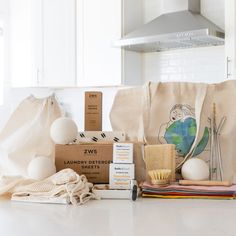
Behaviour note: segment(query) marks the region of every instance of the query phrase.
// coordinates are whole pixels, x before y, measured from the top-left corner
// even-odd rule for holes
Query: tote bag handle
[[[149,126],[151,105],[152,101],[151,86],[154,87],[153,92],[153,94],[157,93],[160,82],[156,83],[148,82],[143,86],[143,90],[142,105],[141,103],[142,109],[142,113],[140,117],[139,127],[140,127],[138,134],[138,141],[143,141],[141,142],[147,143],[146,132],[147,131]]]
[[[196,126],[197,130],[196,131],[196,135],[193,143],[188,153],[185,157],[183,161],[176,167],[177,170],[181,168],[184,163],[190,158],[191,158],[197,145],[199,141],[200,136],[201,120],[201,116],[205,100],[207,92],[207,84],[201,84],[201,86],[198,91],[195,100],[195,112]]]

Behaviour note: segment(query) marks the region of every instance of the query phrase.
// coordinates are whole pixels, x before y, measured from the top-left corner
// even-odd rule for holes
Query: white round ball
[[[181,171],[183,179],[190,180],[200,181],[203,180],[208,180],[209,178],[209,168],[206,162],[200,159],[196,158],[194,158],[187,160],[183,165]]]
[[[37,180],[42,180],[56,173],[56,168],[54,162],[50,158],[42,156],[38,156],[30,161],[30,162],[27,169],[28,175],[29,178]]]
[[[50,135],[53,141],[57,144],[69,144],[69,143],[74,141],[77,137],[78,130],[77,127],[76,123],[71,119],[66,117],[62,117],[57,119],[52,123],[50,130]]]

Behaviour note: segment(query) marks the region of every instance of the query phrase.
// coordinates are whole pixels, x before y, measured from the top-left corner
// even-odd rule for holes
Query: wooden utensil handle
[[[229,181],[200,181],[184,180],[180,180],[179,183],[181,185],[191,185],[206,186],[230,186],[233,184]]]

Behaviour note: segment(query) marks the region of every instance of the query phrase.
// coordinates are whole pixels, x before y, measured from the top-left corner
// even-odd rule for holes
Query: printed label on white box
[[[113,163],[133,163],[133,143],[114,143],[113,146]]]
[[[135,179],[134,178],[134,164],[110,164],[109,183],[110,190],[111,189],[130,189],[131,180]]]

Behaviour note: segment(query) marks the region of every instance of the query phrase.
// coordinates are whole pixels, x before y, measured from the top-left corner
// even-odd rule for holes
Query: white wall
[[[123,51],[123,79],[126,85],[139,85],[143,83],[142,72],[142,56],[140,53],[128,51]],[[142,0],[124,0],[123,5],[123,30],[122,35],[126,35],[128,33],[133,31],[140,27],[143,23],[144,22],[143,15],[143,4]]]
[[[160,0],[143,0],[143,23],[146,23],[152,20],[156,17],[157,17],[162,14],[162,1]]]
[[[8,8],[9,0],[0,0],[0,14],[3,13],[4,13],[8,12]]]
[[[164,13],[170,12],[172,10],[182,10],[186,9],[187,5],[187,0],[142,0],[143,14],[142,19],[143,17],[143,23],[147,23],[147,22]],[[206,17],[217,25],[224,29],[224,8],[225,4],[224,4],[226,0],[201,0],[201,14]]]
[[[225,19],[224,15],[225,9],[225,1],[228,1],[226,0],[201,0],[201,14],[210,20],[223,29],[225,29]]]
[[[4,38],[4,57],[5,61],[4,70],[4,81],[5,85],[8,85],[9,83],[8,76],[9,78],[9,50],[8,52],[9,46],[9,11],[9,7],[10,5],[9,0],[0,0],[0,17],[3,22],[3,26],[4,30],[3,34]]]
[[[1,51],[2,57],[4,61],[5,62],[0,65],[1,74],[1,77],[3,77],[1,83],[1,89],[3,84],[7,86],[9,82],[8,80],[9,74],[9,55],[8,51],[9,47],[9,0],[0,0],[0,15],[1,27],[3,27],[3,36],[2,40],[3,40],[4,49],[0,49]],[[1,97],[3,92],[5,92],[1,90],[0,93],[0,95]],[[0,99],[1,100],[2,100],[2,96]],[[0,116],[1,118],[1,114],[0,112]],[[1,106],[0,109],[1,111]]]

